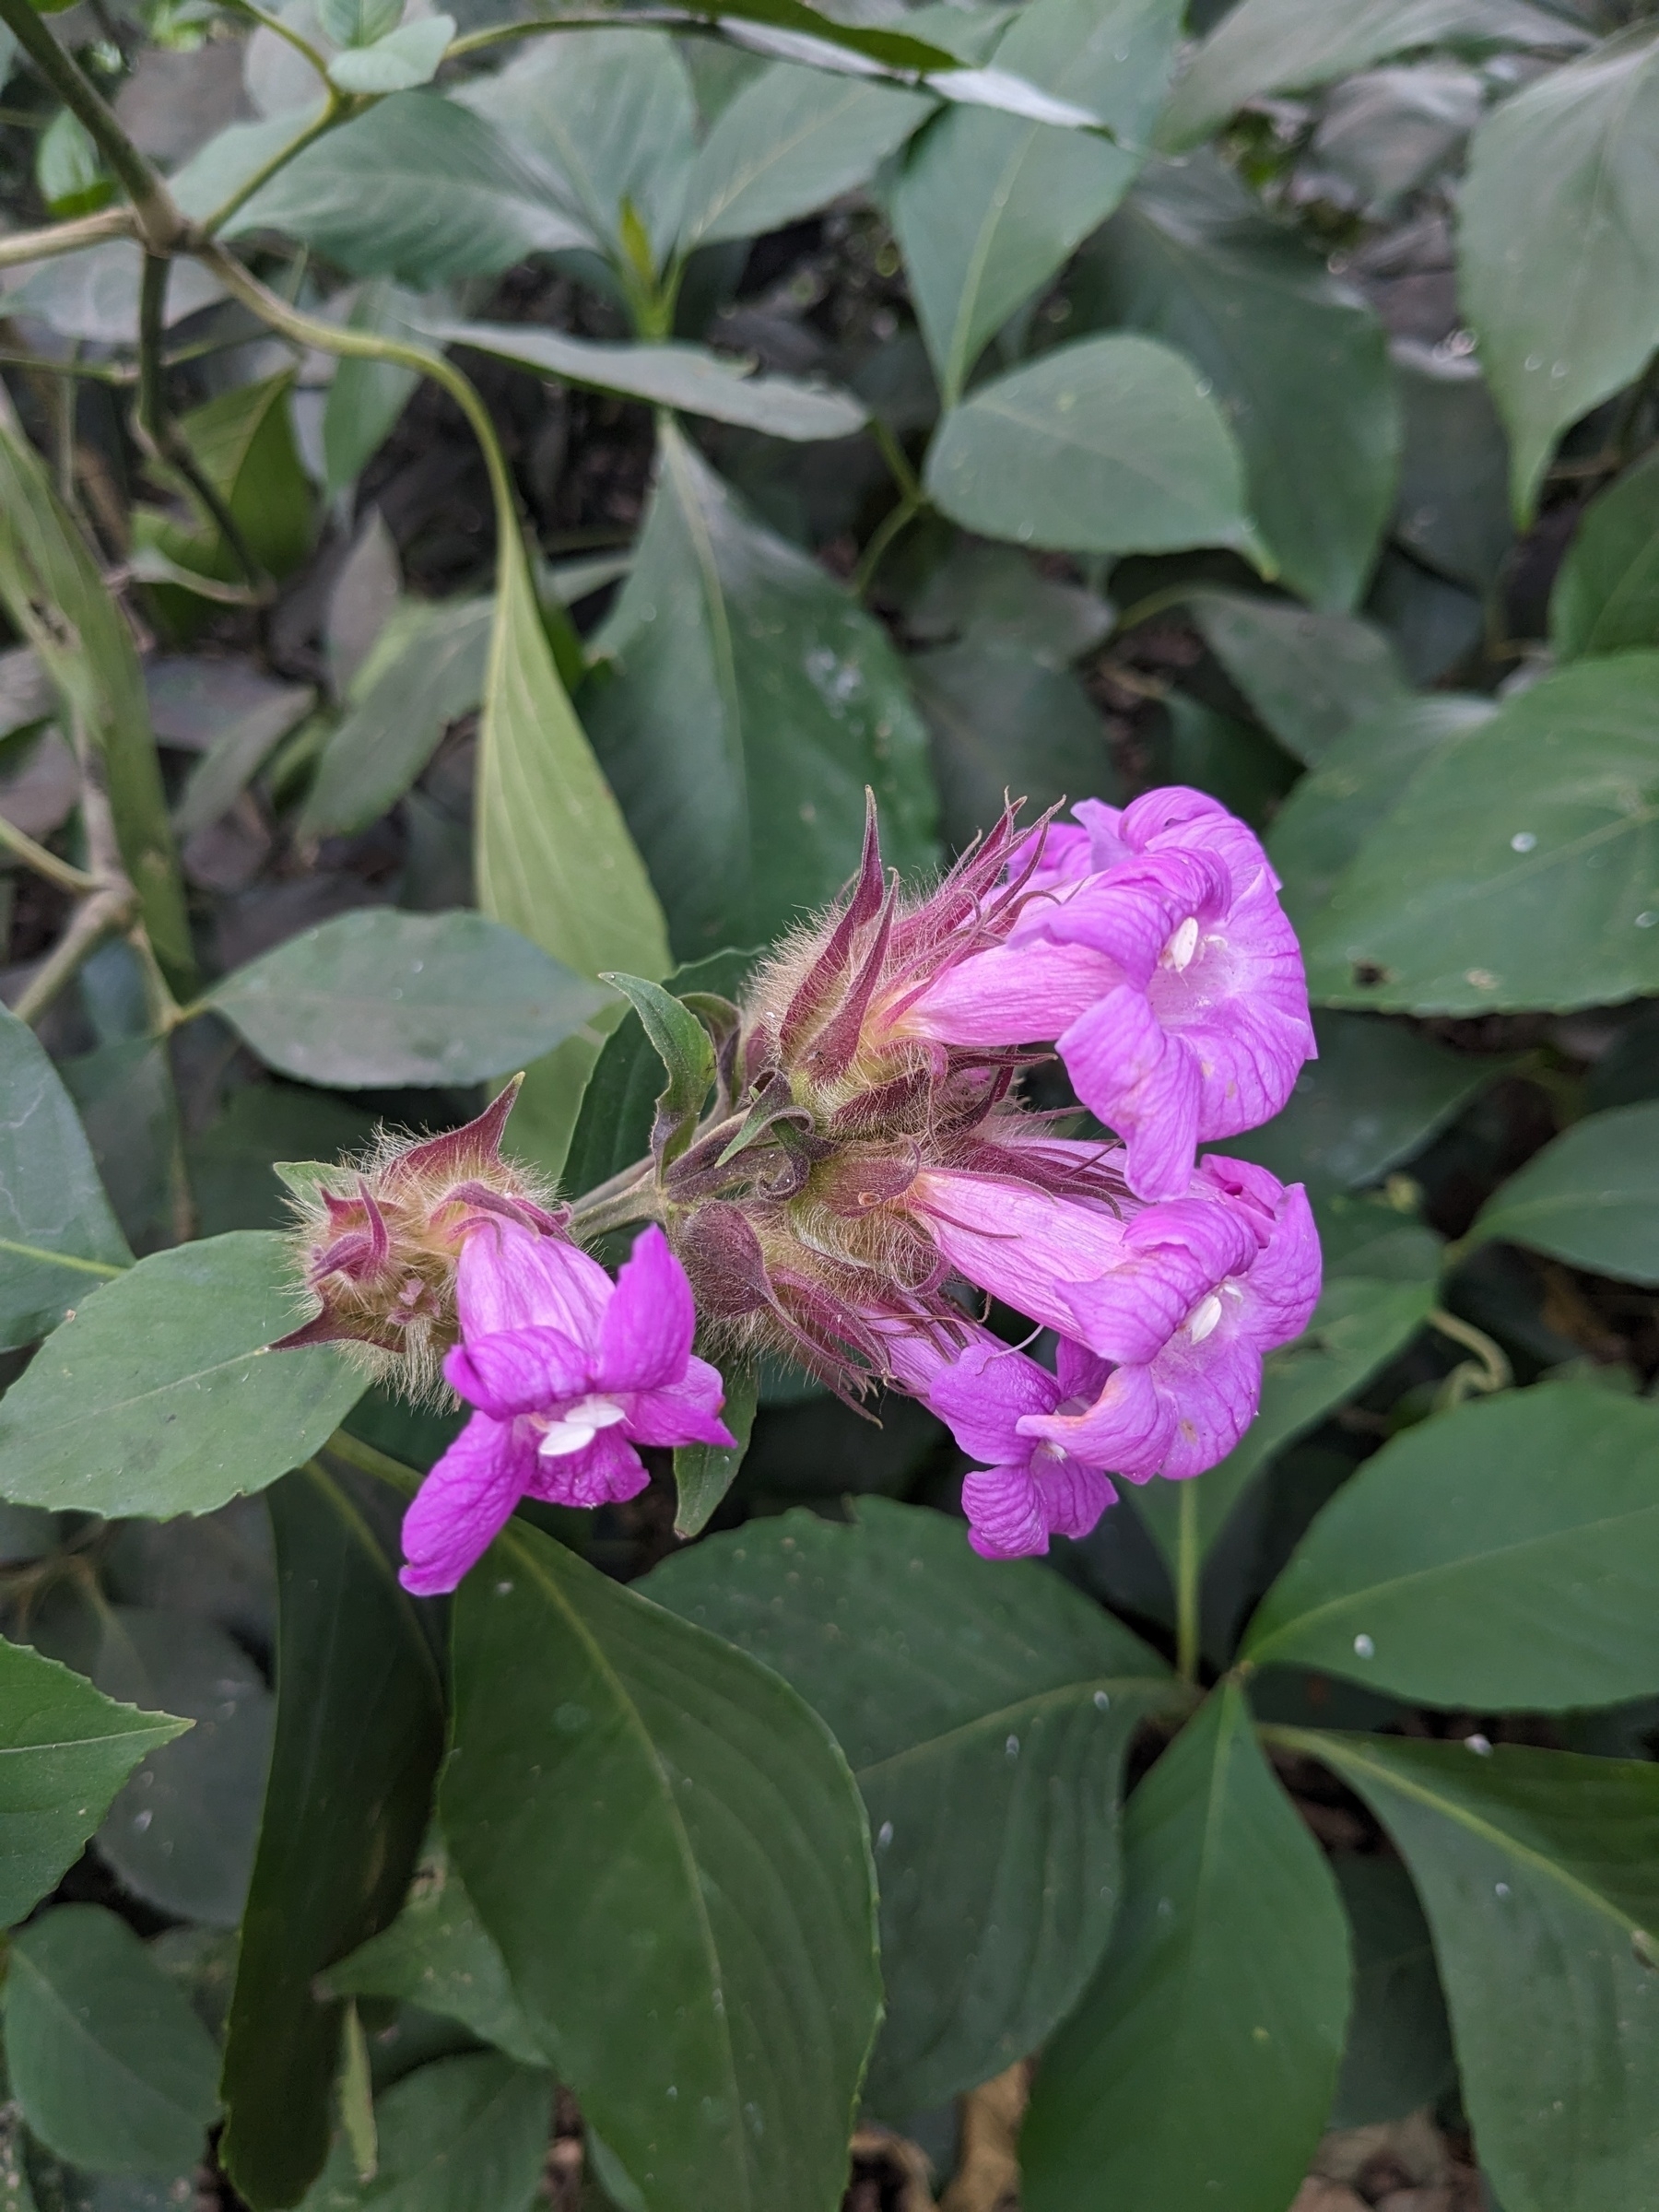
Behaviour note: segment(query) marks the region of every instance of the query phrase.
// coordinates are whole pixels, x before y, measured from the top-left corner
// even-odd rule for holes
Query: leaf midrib
[[[1172,1699],[1180,1688],[1174,1677],[1094,1675],[1037,1691],[906,1746],[881,1758],[853,1768],[861,1790],[868,1781],[883,1776],[911,1761],[938,1756],[981,1733],[1008,1732],[1011,1723],[1039,1715],[1047,1710],[1105,1689],[1113,1700],[1113,1712],[1118,1698]]]

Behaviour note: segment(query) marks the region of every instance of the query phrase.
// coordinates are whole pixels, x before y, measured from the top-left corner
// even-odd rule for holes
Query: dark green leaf
[[[1653,744],[1653,702],[1659,681],[1659,653],[1630,653],[1573,664],[1505,701],[1486,723],[1431,751],[1336,884],[1323,912],[1300,916],[1312,992],[1324,1002],[1388,1010],[1469,1013],[1609,1004],[1659,988],[1659,758]]]
[[[689,1007],[661,986],[638,977],[609,973],[603,979],[624,995],[632,1006],[668,1078],[657,1100],[652,1149],[666,1147],[665,1158],[682,1150],[715,1078],[715,1053],[709,1032]]]
[[[657,1569],[646,1586],[653,1596],[772,1665],[823,1713],[852,1761],[868,1808],[882,1892],[882,1954],[888,2008],[869,2089],[879,2109],[897,2119],[997,2073],[1041,2042],[1073,2005],[1102,1952],[1120,1895],[1117,1795],[1124,1748],[1141,1720],[1181,1696],[1159,1660],[1127,1630],[1041,1568],[979,1561],[959,1521],[867,1497],[848,1526],[797,1511],[711,1540]]]
[[[1042,573],[1032,559],[1011,547],[956,537],[947,557],[931,571],[916,599],[905,608],[905,629],[924,645],[963,643],[1024,653],[1053,670],[1067,666],[1107,641],[1116,619],[1111,604],[1094,592]]]
[[[349,486],[394,426],[420,380],[416,371],[398,362],[342,357],[336,363],[324,411],[322,436],[326,472],[325,491],[333,497]],[[344,324],[346,328],[394,335],[416,321],[427,303],[418,295],[377,278],[359,288]]]
[[[271,1742],[272,1703],[258,1668],[223,1630],[178,1611],[112,1606],[101,1614],[102,1639],[92,1674],[99,1689],[125,1702],[167,1709],[196,1723],[180,1741],[150,1753],[116,1798],[98,1833],[98,1849],[132,1893],[183,1920],[233,1928],[241,1916],[254,1850]]]
[[[77,1300],[132,1257],[99,1179],[83,1127],[53,1065],[27,1025],[0,1008],[0,1348],[26,1345],[53,1329]]]
[[[1355,1966],[1354,2005],[1330,2125],[1345,2129],[1399,2120],[1438,2102],[1454,2080],[1454,2066],[1444,2002],[1437,1974],[1430,1935],[1409,1878],[1396,1859],[1342,1851],[1331,1860],[1349,1919]]]
[[[112,1702],[80,1677],[28,1649],[0,1640],[0,1924],[9,1925],[21,1919],[74,1860],[128,1773],[139,1760],[180,1735],[189,1724],[160,1712],[141,1712]]]
[[[280,1228],[291,1219],[284,1188],[273,1171],[275,1162],[304,1159],[331,1160],[367,1149],[374,1135],[375,1117],[350,1100],[287,1085],[250,1084],[233,1093],[219,1117],[202,1135],[186,1144],[190,1180],[203,1235],[211,1236],[230,1230]]]
[[[848,1770],[820,1721],[768,1669],[615,1584],[524,1523],[513,1523],[462,1588],[455,1606],[453,1747],[442,1790],[444,1830],[479,1916],[502,1950],[518,1998],[547,2056],[632,2175],[652,2212],[702,2212],[718,2204],[832,2212],[845,2182],[851,2113],[879,2008],[873,1878],[862,1810]]]
[[[393,95],[312,145],[251,197],[225,227],[229,236],[273,229],[299,238],[356,275],[394,276],[418,287],[431,287],[452,276],[492,274],[531,254],[587,243],[587,230],[557,205],[551,182],[478,115],[435,93],[418,90]]]
[[[215,2046],[194,2013],[124,1923],[101,1907],[83,1904],[57,1907],[11,1939],[4,1998],[11,2089],[32,2133],[60,2156],[91,2171],[117,2173],[172,2172],[194,2163],[205,2151],[205,2132],[217,2112]]]
[[[764,940],[836,893],[858,863],[868,785],[881,805],[886,859],[908,874],[923,871],[935,855],[924,738],[887,635],[818,565],[759,525],[674,429],[662,433],[660,473],[636,563],[601,641],[619,665],[609,681],[595,681],[582,697],[597,748],[665,904],[677,949],[693,958],[724,942]]]
[[[947,848],[957,852],[997,821],[1010,790],[1038,811],[1066,798],[1122,796],[1101,716],[1079,680],[1066,668],[1053,666],[1014,642],[982,642],[976,640],[916,655],[906,665],[933,738],[932,758],[940,795],[941,825]]]
[[[1645,1102],[1590,1116],[1570,1127],[1501,1185],[1483,1207],[1470,1234],[1476,1240],[1500,1238],[1530,1247],[1594,1272],[1652,1286],[1659,1283],[1659,1103]]]
[[[340,2006],[319,1997],[312,1978],[395,1918],[427,1820],[443,1728],[441,1693],[423,1632],[373,1536],[342,1489],[315,1467],[297,1474],[271,1496],[280,1584],[276,1739],[228,2029],[222,2088],[228,2116],[219,2153],[239,2191],[258,2212],[296,2203],[323,2166],[329,2147],[331,2091],[339,2043]]]
[[[563,382],[618,394],[796,441],[834,441],[858,431],[868,418],[865,406],[846,392],[779,375],[754,376],[747,367],[694,346],[676,344],[609,345],[529,326],[465,323],[426,324],[425,335],[444,345],[464,347],[537,370]]]
[[[1607,1705],[1659,1689],[1659,1626],[1650,1596],[1659,1564],[1659,1408],[1583,1383],[1561,1382],[1471,1403],[1406,1431],[1368,1462],[1323,1511],[1250,1626],[1242,1653],[1258,1664],[1310,1665],[1418,1702],[1485,1711]]]
[[[1404,1855],[1427,1911],[1452,2017],[1463,2094],[1484,2169],[1508,2212],[1599,2212],[1641,2202],[1659,2158],[1659,2119],[1651,2088],[1659,2061],[1659,1979],[1652,1963],[1659,1912],[1659,1767],[1502,1746],[1481,1756],[1462,1745],[1276,1731],[1287,1747],[1319,1759],[1373,1808]]]
[[[1334,277],[1292,229],[1273,220],[1218,158],[1206,154],[1149,169],[1115,218],[1085,249],[1069,280],[1070,329],[1127,327],[1165,341],[1194,362],[1212,386],[1244,456],[1252,512],[1288,584],[1318,608],[1345,611],[1364,591],[1392,506],[1401,449],[1400,408],[1382,327],[1358,294]]]
[[[958,111],[942,117],[918,144],[893,195],[893,219],[908,268],[915,308],[947,406],[959,399],[969,374],[988,339],[1062,266],[1073,250],[1115,206],[1135,173],[1167,81],[1181,18],[1176,0],[1030,0],[994,50],[996,67],[1089,109],[1109,124],[1120,142],[1063,132],[1013,117]]]
[[[779,63],[750,80],[720,112],[694,159],[681,228],[681,247],[757,236],[781,228],[865,182],[877,164],[915,130],[931,110],[925,97]]]
[[[361,1394],[366,1376],[330,1347],[267,1354],[264,1349],[299,1320],[287,1240],[274,1233],[239,1232],[156,1253],[88,1298],[0,1401],[0,1494],[15,1502],[114,1515],[206,1512],[237,1493],[258,1490],[318,1448]]]
[[[1109,554],[1222,546],[1251,552],[1257,543],[1246,505],[1241,458],[1226,423],[1192,367],[1167,347],[1134,335],[1078,340],[980,387],[945,417],[929,450],[924,476],[930,495],[951,519],[985,535],[1046,548]]]
[[[1217,796],[1228,809],[1259,830],[1272,819],[1298,776],[1300,763],[1255,724],[1217,712],[1176,689],[1166,693],[1162,703],[1170,732],[1166,760],[1158,772],[1158,781],[1191,786]]]
[[[1400,544],[1433,571],[1484,594],[1496,584],[1513,539],[1508,494],[1509,445],[1480,369],[1475,359],[1399,340],[1393,350],[1405,417],[1405,441],[1394,535]]]
[[[529,2212],[544,2176],[551,2125],[551,2083],[545,2071],[532,2071],[494,2055],[479,2053],[442,2058],[405,2077],[374,2101],[379,2168],[371,2180],[359,2181],[347,2138],[338,2138],[325,2168],[303,2201],[304,2212],[350,2212],[371,2206],[378,2212]]]
[[[700,1535],[733,1483],[747,1451],[758,1404],[759,1376],[756,1366],[730,1359],[722,1372],[726,1390],[720,1418],[736,1441],[735,1447],[698,1444],[676,1447],[674,1467],[677,1501],[674,1533],[683,1540]]]
[[[180,427],[207,477],[222,496],[254,558],[275,577],[287,576],[309,553],[312,533],[312,494],[295,444],[289,407],[294,375],[288,372],[228,391],[181,418]],[[214,531],[201,546],[206,573],[238,577],[234,557]],[[186,555],[169,544],[163,547],[193,565]]]
[[[1559,659],[1659,645],[1659,449],[1654,450],[1602,493],[1585,512],[1556,579],[1549,609],[1551,640]]]
[[[1324,1856],[1261,1755],[1241,1690],[1230,1681],[1218,1688],[1132,1797],[1125,1824],[1124,1907],[1095,1983],[1044,2053],[1021,2136],[1022,2200],[1030,2212],[1096,2212],[1121,2206],[1157,2206],[1159,2212],[1282,2212],[1300,2183],[1331,2107],[1349,2003],[1349,1945],[1339,1897]]]
[[[175,828],[185,837],[220,818],[242,794],[281,739],[290,732],[315,702],[316,694],[309,685],[260,686],[251,702],[218,724],[207,750],[193,768],[175,810]]]
[[[217,984],[209,1001],[274,1068],[302,1079],[347,1088],[468,1083],[521,1067],[580,1029],[607,1000],[602,989],[573,974],[515,932],[464,909],[430,915],[365,907],[304,931]]]
[[[179,1104],[165,1038],[127,1036],[64,1064],[60,1072],[76,1105],[95,1164],[128,1240],[136,1250],[147,1251],[174,1241],[184,1212]]]
[[[456,30],[455,19],[443,14],[409,21],[369,45],[358,47],[335,56],[328,72],[331,82],[347,94],[378,96],[410,90],[431,81]]]
[[[1460,290],[1465,312],[1479,338],[1482,364],[1512,437],[1512,500],[1517,517],[1528,517],[1559,432],[1641,373],[1659,340],[1659,246],[1653,219],[1652,142],[1659,123],[1659,43],[1652,26],[1638,25],[1561,69],[1544,74],[1499,107],[1475,135],[1459,203]]]
[[[1346,731],[1375,716],[1405,709],[1411,698],[1403,672],[1385,634],[1360,618],[1309,611],[1290,602],[1207,590],[1194,593],[1189,604],[1206,641],[1263,723],[1299,759],[1316,763]]]

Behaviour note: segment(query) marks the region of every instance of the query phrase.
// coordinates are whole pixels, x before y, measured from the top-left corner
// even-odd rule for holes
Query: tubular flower
[[[688,1283],[659,1227],[645,1230],[614,1283],[600,1265],[570,1242],[499,1219],[479,1225],[463,1245],[457,1275],[462,1340],[443,1363],[449,1383],[476,1409],[465,1429],[428,1476],[405,1519],[403,1583],[418,1595],[453,1590],[526,1496],[571,1506],[591,1506],[634,1497],[649,1480],[635,1446],[699,1442],[730,1446],[735,1441],[718,1418],[724,1389],[717,1371],[691,1352],[696,1316]]]

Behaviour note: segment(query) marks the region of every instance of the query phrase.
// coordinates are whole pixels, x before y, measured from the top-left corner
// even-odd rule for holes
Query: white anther
[[[618,1424],[626,1418],[625,1409],[612,1398],[601,1395],[591,1395],[572,1404],[560,1419],[548,1425],[537,1446],[538,1455],[552,1458],[571,1455],[588,1448],[598,1430]]]
[[[1218,1294],[1211,1293],[1203,1300],[1194,1311],[1188,1324],[1191,1338],[1194,1343],[1200,1343],[1211,1334],[1222,1318],[1223,1307]]]
[[[1199,937],[1199,924],[1195,916],[1189,915],[1173,934],[1160,955],[1160,963],[1180,973],[1189,965],[1197,947]]]

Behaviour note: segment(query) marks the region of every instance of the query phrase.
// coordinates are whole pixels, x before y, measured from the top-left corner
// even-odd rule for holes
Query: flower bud
[[[558,1235],[568,1219],[568,1209],[550,1209],[544,1187],[518,1163],[503,1159],[499,1146],[523,1077],[507,1086],[483,1114],[462,1128],[417,1142],[384,1132],[365,1158],[288,1178],[297,1226],[294,1239],[304,1291],[322,1300],[319,1312],[272,1348],[340,1343],[413,1400],[440,1394],[442,1359],[459,1339],[455,1277],[468,1233],[488,1219],[507,1220],[537,1235]]]

